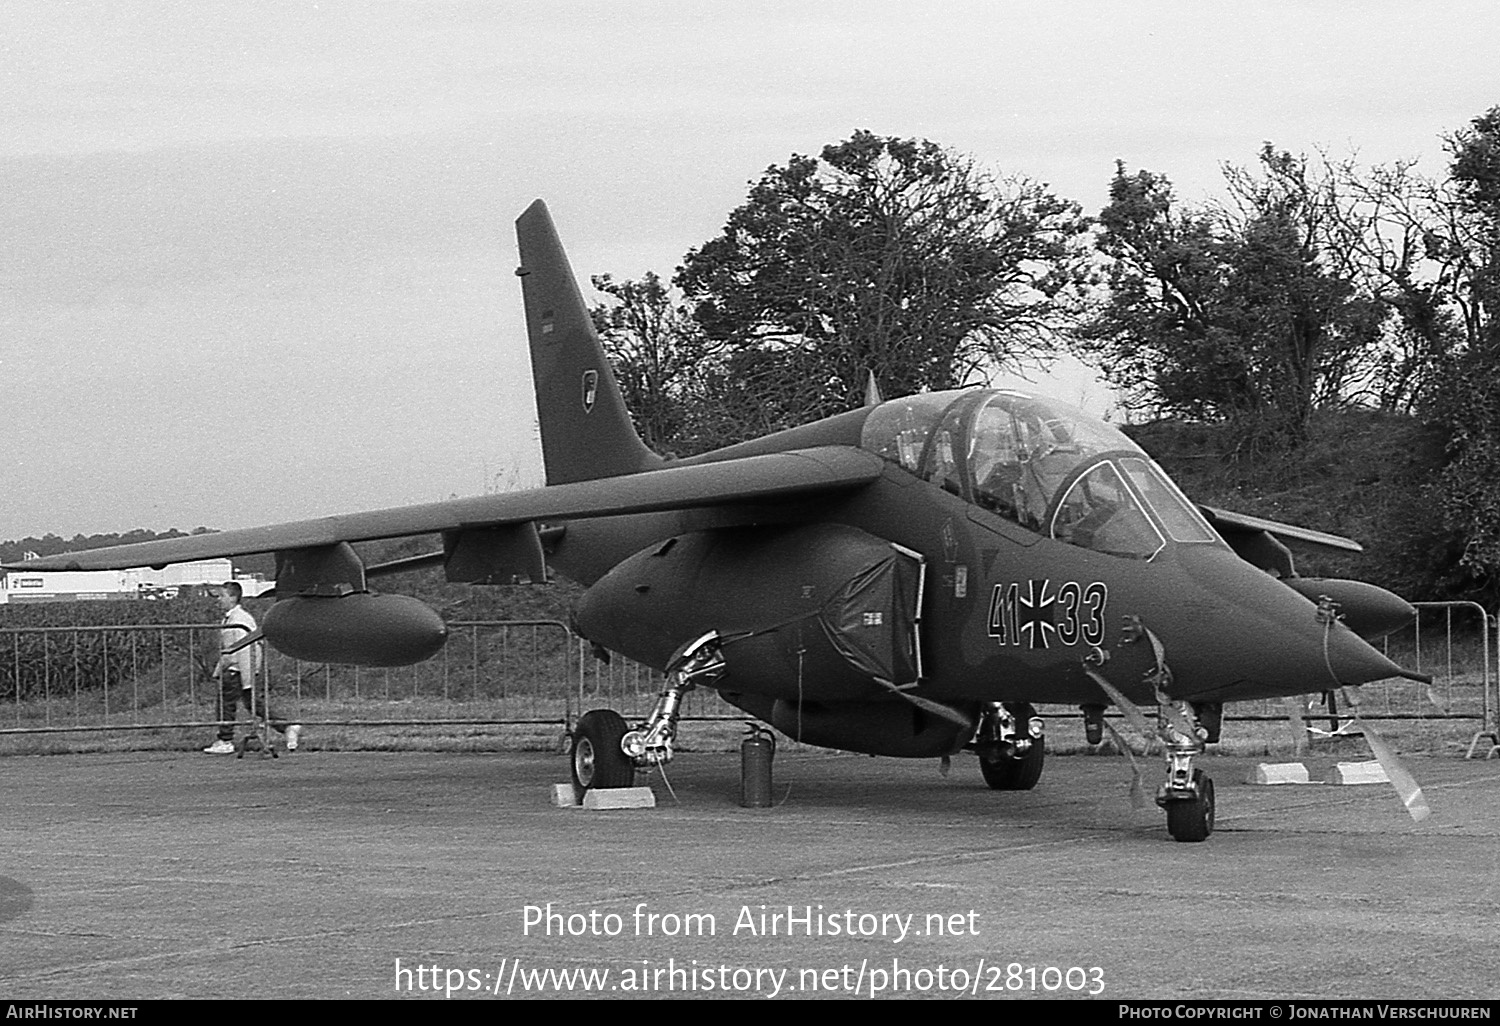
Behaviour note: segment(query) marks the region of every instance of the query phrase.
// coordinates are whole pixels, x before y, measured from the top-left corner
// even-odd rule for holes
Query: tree
[[[1240,404],[1247,372],[1242,353],[1229,341],[1220,309],[1225,277],[1221,247],[1213,219],[1205,213],[1179,210],[1168,178],[1145,169],[1129,175],[1120,161],[1110,188],[1110,203],[1100,214],[1097,246],[1106,259],[1107,299],[1080,330],[1086,352],[1098,359],[1106,378],[1124,391],[1132,403],[1200,419],[1213,419]]]
[[[596,304],[590,311],[638,432],[648,445],[660,452],[674,451],[684,455],[714,447],[712,439],[702,441],[703,384],[713,350],[687,309],[675,301],[657,274],[649,272],[640,280],[616,281],[607,274],[592,277],[593,288],[613,298],[613,304]]]
[[[1306,160],[1265,145],[1256,172],[1227,166],[1225,170],[1232,206],[1190,211],[1178,210],[1168,179],[1146,170],[1130,175],[1120,163],[1111,186],[1111,202],[1100,217],[1099,247],[1107,260],[1108,297],[1082,330],[1086,348],[1098,356],[1107,377],[1159,412],[1244,423],[1252,436],[1299,440],[1314,408],[1343,398],[1363,373],[1363,361],[1379,336],[1383,311],[1357,289],[1348,272],[1345,244],[1332,213],[1332,179],[1312,173]]]
[[[1456,203],[1450,183],[1433,181],[1417,173],[1411,160],[1360,170],[1350,159],[1335,163],[1324,160],[1337,189],[1331,213],[1337,224],[1347,271],[1359,290],[1386,312],[1380,323],[1380,338],[1369,352],[1357,397],[1383,411],[1412,414],[1428,406],[1446,360],[1462,341],[1458,312],[1466,298],[1456,263],[1432,243],[1450,234]]]
[[[0,562],[20,562],[29,551],[43,557],[67,551],[76,551],[155,540],[186,537],[187,534],[175,528],[160,533],[138,528],[126,532],[89,535],[76,534],[68,540],[51,532],[39,538],[34,536],[0,542]],[[209,533],[209,529],[201,526],[194,529],[191,534]]]
[[[1367,360],[1378,339],[1384,311],[1357,287],[1349,257],[1350,245],[1336,216],[1339,189],[1333,176],[1310,168],[1306,157],[1277,152],[1267,143],[1260,154],[1260,175],[1236,167],[1225,170],[1239,217],[1232,223],[1228,255],[1231,271],[1230,294],[1243,326],[1241,334],[1258,360],[1267,404],[1299,435],[1315,408],[1336,405],[1351,396],[1365,375]]]
[[[1500,465],[1500,107],[1495,107],[1449,139],[1451,203],[1446,223],[1427,232],[1427,250],[1453,280],[1451,295],[1462,339],[1448,357],[1432,411],[1449,432],[1449,461],[1440,481],[1442,506],[1447,523],[1464,539],[1463,566],[1492,583],[1500,569],[1500,482],[1495,471]]]
[[[969,160],[928,141],[904,140],[859,131],[845,142],[825,147],[819,158],[796,155],[784,166],[771,166],[752,187],[746,202],[732,213],[721,235],[689,253],[675,277],[707,338],[725,346],[719,406],[757,417],[756,429],[785,427],[859,406],[871,371],[889,395],[952,387],[980,367],[1045,359],[1052,334],[1063,318],[1063,297],[1081,275],[1085,221],[1077,205],[1054,197],[1040,184],[990,175]]]
[[[1454,189],[1453,216],[1442,233],[1434,232],[1428,238],[1430,252],[1450,265],[1462,284],[1454,296],[1460,305],[1469,350],[1492,356],[1500,355],[1500,105],[1474,120],[1469,130],[1457,132],[1449,141],[1449,152],[1454,156],[1449,175]]]

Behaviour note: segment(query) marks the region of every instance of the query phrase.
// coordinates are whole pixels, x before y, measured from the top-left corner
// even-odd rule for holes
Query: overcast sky
[[[856,129],[936,141],[1004,172],[1028,175],[1097,213],[1117,159],[1167,174],[1190,203],[1221,194],[1221,162],[1252,163],[1261,144],[1383,161],[1416,156],[1431,175],[1443,171],[1442,136],[1500,102],[1500,4],[1386,2],[873,2],[438,2],[344,3],[7,0],[0,12],[0,474],[0,537],[254,524],[431,500],[541,479],[518,290],[513,220],[534,197],[546,198],[579,275],[671,273],[687,250],[713,237],[763,169],[846,138]]]

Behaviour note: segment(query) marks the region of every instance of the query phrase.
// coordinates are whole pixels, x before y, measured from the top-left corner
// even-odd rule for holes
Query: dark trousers
[[[217,735],[220,740],[233,741],[235,733],[235,721],[238,714],[238,707],[241,703],[247,711],[258,715],[275,729],[284,733],[288,725],[269,706],[263,695],[255,695],[252,708],[252,688],[243,683],[239,671],[231,668],[224,671],[221,677],[218,707],[218,718],[220,722]]]

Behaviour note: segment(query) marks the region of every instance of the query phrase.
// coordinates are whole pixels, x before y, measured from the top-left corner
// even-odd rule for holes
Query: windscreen
[[[963,390],[923,394],[885,403],[866,418],[860,444],[941,488],[1032,531],[1093,550],[1130,558],[1149,558],[1165,546],[1167,537],[1180,542],[1217,542],[1217,536],[1165,474],[1119,429],[1066,404],[1007,390]]]
[[[1101,461],[1073,482],[1058,505],[1051,523],[1051,537],[1095,551],[1127,558],[1149,559],[1164,547],[1165,541],[1145,513],[1113,462]]]
[[[1216,532],[1210,527],[1197,508],[1185,498],[1166,474],[1151,461],[1143,458],[1121,458],[1118,463],[1173,540],[1188,543],[1216,542],[1220,540]]]

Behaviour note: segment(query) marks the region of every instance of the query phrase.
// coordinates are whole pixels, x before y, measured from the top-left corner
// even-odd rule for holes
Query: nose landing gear
[[[1214,828],[1215,807],[1213,780],[1200,770],[1193,770],[1188,794],[1168,798],[1158,797],[1157,801],[1166,811],[1169,834],[1178,842],[1196,842],[1206,840]]]
[[[1157,724],[1153,732],[1143,712],[1099,672],[1085,663],[1085,672],[1121,710],[1133,727],[1145,738],[1158,737],[1163,742],[1168,776],[1156,795],[1156,804],[1166,811],[1170,836],[1178,842],[1202,842],[1212,833],[1215,821],[1215,800],[1212,778],[1192,766],[1192,758],[1205,750],[1205,740],[1211,736],[1189,703],[1172,699],[1168,693],[1172,679],[1161,641],[1135,617],[1128,617],[1124,641],[1128,643],[1147,640],[1153,649],[1155,668],[1146,674],[1146,682],[1153,686],[1157,703]]]
[[[1197,723],[1186,703],[1174,702],[1158,690],[1158,734],[1166,748],[1167,778],[1158,791],[1156,803],[1166,811],[1169,834],[1178,842],[1199,842],[1207,839],[1214,826],[1214,793],[1212,779],[1192,765],[1192,757],[1204,751],[1207,731]]]

